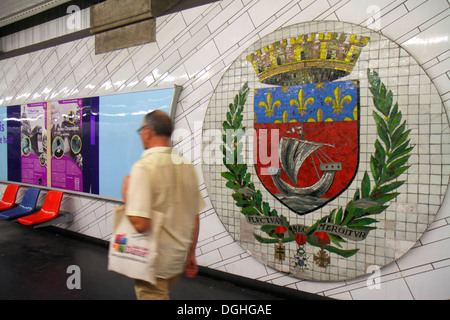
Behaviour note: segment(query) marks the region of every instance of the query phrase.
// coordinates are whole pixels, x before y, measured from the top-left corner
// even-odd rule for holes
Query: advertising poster
[[[46,116],[47,112],[48,104],[44,102],[45,103],[36,103],[24,105],[21,106],[21,146],[21,175],[23,183],[45,186],[48,186],[47,171],[48,160],[47,157],[47,136],[48,125]]]
[[[81,119],[83,104],[83,99],[74,99],[70,100],[65,100],[51,103],[51,187],[82,192],[83,190],[83,173],[82,138],[82,123]]]

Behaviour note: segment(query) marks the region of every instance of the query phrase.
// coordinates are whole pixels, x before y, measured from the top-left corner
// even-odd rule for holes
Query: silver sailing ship
[[[336,173],[342,169],[342,164],[339,162],[335,162],[321,149],[326,146],[331,147],[335,147],[334,145],[309,141],[303,139],[304,135],[303,127],[294,127],[286,133],[297,133],[300,138],[288,137],[283,137],[280,139],[278,151],[281,168],[270,167],[269,172],[275,185],[280,192],[275,196],[293,210],[299,213],[310,211],[314,209],[329,200],[321,197],[328,192],[333,183]],[[317,174],[319,180],[311,186],[305,187],[296,187],[298,184],[298,175],[304,162],[311,157],[313,157],[312,162]],[[292,184],[290,184],[279,177],[283,171],[283,169]],[[315,158],[320,163],[317,169]]]

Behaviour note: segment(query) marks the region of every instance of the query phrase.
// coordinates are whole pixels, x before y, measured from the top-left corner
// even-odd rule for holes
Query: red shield
[[[359,93],[357,81],[344,81],[319,84],[310,84],[295,86],[266,88],[256,90],[254,103],[256,139],[255,154],[257,174],[264,185],[278,200],[298,214],[303,215],[319,208],[335,198],[349,186],[357,172],[359,159]]]

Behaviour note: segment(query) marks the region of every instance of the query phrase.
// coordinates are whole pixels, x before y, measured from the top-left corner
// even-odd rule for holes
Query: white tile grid
[[[82,90],[87,93],[89,92],[93,93],[102,91],[97,87],[103,87],[107,93],[113,90],[119,90],[120,86],[114,87],[111,82],[112,88],[108,90],[106,89],[108,76],[107,72],[104,72],[106,63],[110,62],[117,55],[114,53],[98,56],[94,56],[92,52],[93,41],[89,39],[90,45],[85,48],[81,47],[81,51],[85,50],[92,53],[89,54],[94,65],[91,67],[92,72],[84,77],[85,80],[76,88],[81,95]],[[21,90],[16,87],[12,81],[19,78],[23,78],[23,69],[20,68],[25,64],[19,64],[18,59],[10,59],[5,61],[1,61],[0,75],[3,76],[0,85],[0,104],[5,105],[9,104],[13,99],[18,97],[22,94]],[[182,121],[183,118],[188,118],[188,115],[198,107],[198,101],[202,99],[195,90],[194,81],[187,81],[185,84],[185,89],[183,96],[180,100],[180,105],[182,105],[182,113],[177,114],[177,123]],[[185,29],[190,31],[195,29],[199,30],[204,21],[212,21],[221,16],[221,9],[214,4],[202,7],[202,10],[196,9],[196,14],[192,14],[194,17],[197,13],[203,17],[196,19],[190,16],[190,20],[185,18],[186,21],[195,21],[194,25],[190,25]],[[29,75],[24,82],[35,83],[29,87],[33,95],[42,94],[47,94],[53,90],[55,82],[51,83],[47,78],[41,81],[36,81],[42,73],[42,71]],[[164,54],[160,48],[156,48],[155,52],[160,54],[155,54],[156,58],[152,59],[141,68],[136,68],[140,82],[136,86],[136,91],[145,89],[144,79],[149,76],[149,81],[153,80],[153,74],[145,70],[154,70],[154,66],[161,61],[159,57]],[[328,10],[330,18],[335,18],[340,16],[330,10],[330,5],[321,1],[312,2],[302,1],[300,7],[302,11],[302,15],[298,15],[294,18],[304,18],[307,13],[305,9],[311,8],[308,14],[314,11],[311,6],[313,5],[324,12]],[[26,70],[36,69],[41,69],[42,59],[36,63],[31,63],[31,61],[36,61],[37,57],[41,58],[45,56],[45,52],[28,54],[29,58],[21,60],[30,61],[30,64]],[[444,59],[445,55],[442,53],[435,57],[434,56],[426,61],[431,67],[431,65],[438,69]],[[219,80],[215,80],[205,81],[202,82],[211,82],[210,88],[202,94],[203,100],[207,100],[213,89]],[[259,1],[245,1],[245,7],[239,12],[238,8],[232,13],[236,16],[240,16],[236,12],[241,14]],[[261,36],[271,32],[275,23],[271,23],[265,26],[263,31],[259,31],[257,25],[254,34],[260,32]],[[277,279],[278,273],[267,267],[269,275],[260,279]],[[202,215],[202,221],[207,217],[215,215],[213,209],[210,209]],[[333,2],[331,9],[340,9],[345,2]],[[124,87],[122,84],[123,91],[132,91],[135,87]],[[218,68],[225,68],[222,61],[219,58],[216,64],[222,66]],[[211,238],[203,239],[202,243],[209,243],[208,239],[215,241],[214,236]],[[218,234],[224,234],[223,228],[217,227]],[[184,63],[180,62],[177,70],[182,68],[187,69],[187,67],[182,67]],[[293,23],[294,17],[290,20],[285,22],[287,25]],[[140,47],[139,50],[148,49],[151,45]],[[229,1],[223,1],[219,3],[222,7]],[[289,13],[284,13],[278,18],[281,19]],[[149,87],[156,87],[155,83],[151,83]],[[354,16],[351,16],[348,21],[353,21]],[[391,3],[397,4],[400,1],[392,1]],[[22,101],[27,99],[19,98],[18,102]],[[176,41],[170,45],[179,44]],[[189,62],[195,62],[195,57]],[[220,78],[220,72],[215,74]],[[57,92],[62,89],[59,88],[54,90]],[[235,48],[239,55],[239,48]],[[243,44],[242,47],[244,48],[248,46]],[[42,101],[42,96],[37,99]],[[17,77],[20,72],[21,77]],[[62,79],[67,78],[62,75]],[[442,89],[438,91],[442,94]],[[186,105],[187,110],[183,110]],[[194,10],[188,10],[190,13]],[[171,74],[168,71],[166,75]],[[82,97],[86,95],[83,92]],[[319,8],[322,4],[324,7]],[[209,69],[207,66],[204,70]],[[69,70],[66,75],[70,74]],[[203,46],[200,42],[199,46]],[[8,75],[5,79],[4,75]],[[54,84],[50,88],[50,84]],[[314,285],[319,286],[315,282]],[[271,273],[275,276],[270,276]],[[186,16],[189,14],[182,14]],[[282,274],[279,275],[283,278]],[[131,59],[134,61],[137,59]],[[120,61],[124,63],[126,61]]]

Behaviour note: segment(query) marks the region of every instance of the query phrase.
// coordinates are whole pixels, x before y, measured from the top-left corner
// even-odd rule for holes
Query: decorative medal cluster
[[[309,264],[308,262],[309,256],[306,252],[305,248],[306,240],[306,235],[295,234],[295,240],[298,245],[298,248],[294,257],[294,268],[301,272],[309,270]],[[320,250],[315,254],[313,256],[313,260],[316,265],[321,268],[327,268],[331,261],[330,257],[324,247],[330,243],[330,239],[326,232],[315,232],[317,239],[321,246]],[[281,261],[285,261],[285,247],[283,244],[284,235],[288,228],[281,226],[277,226],[274,231],[277,235],[278,243],[275,247],[274,254],[276,259]]]
[[[306,240],[306,235],[296,234],[295,237],[295,241],[298,245],[297,253],[294,256],[294,268],[301,272],[309,270],[309,261],[308,263],[309,256],[306,252],[305,248]],[[331,260],[329,255],[324,247],[330,243],[330,239],[326,232],[316,232],[315,235],[317,239],[321,246],[320,250],[314,255],[314,262],[318,267],[323,268],[327,268],[330,264]],[[282,261],[286,260],[286,249],[283,243],[284,235],[288,228],[280,226],[276,226],[274,234],[275,233],[277,234],[278,244],[275,245],[275,259]]]

